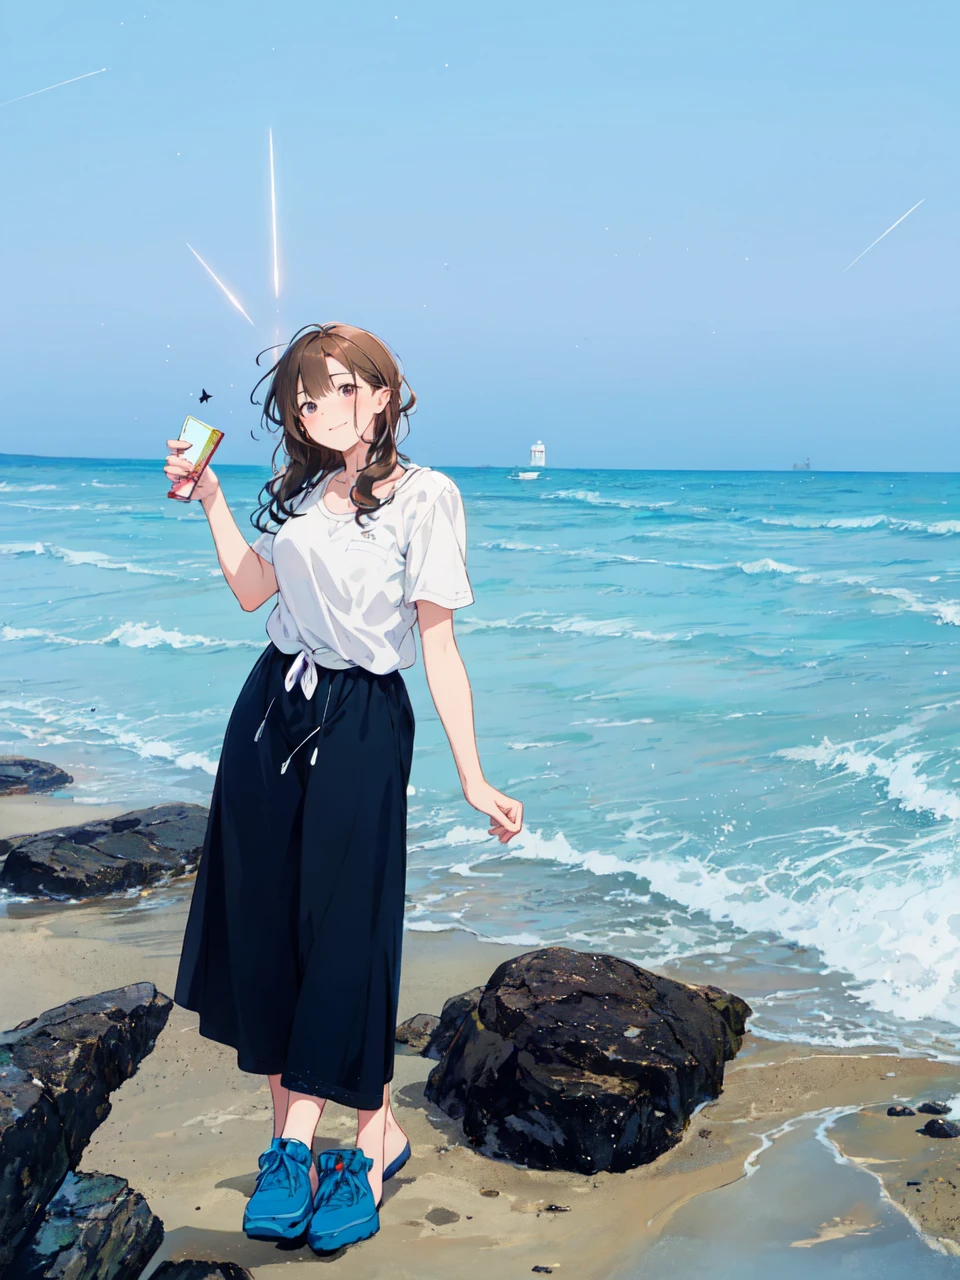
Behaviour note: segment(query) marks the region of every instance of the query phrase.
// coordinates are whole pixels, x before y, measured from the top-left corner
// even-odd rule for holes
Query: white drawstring
[[[268,716],[276,699],[272,698],[266,712],[254,736],[254,741],[255,743],[259,741],[262,735],[266,722]]]
[[[280,771],[281,775],[285,774],[293,757],[305,743],[321,731],[324,726],[332,688],[332,679],[328,685],[328,691],[323,714],[320,726],[316,728],[301,741],[294,749],[283,763]],[[312,754],[310,762],[311,766],[315,765],[318,753],[318,748],[315,748]]]
[[[300,651],[286,674],[284,682],[286,692],[291,692],[299,677],[302,690],[308,701],[312,698],[318,683],[317,666],[311,654],[306,651]],[[282,764],[280,774],[285,774],[293,756],[303,745],[319,732],[324,726],[332,688],[332,679],[329,685],[321,724],[303,739]],[[259,742],[271,710],[276,700],[275,696],[271,701],[263,718],[254,736],[254,743]],[[318,757],[318,748],[314,748],[310,761],[311,767],[315,765]]]

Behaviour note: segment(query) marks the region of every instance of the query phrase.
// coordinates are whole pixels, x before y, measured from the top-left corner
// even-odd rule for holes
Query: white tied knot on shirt
[[[303,693],[307,700],[312,699],[317,687],[318,681],[317,666],[312,655],[308,652],[301,650],[288,670],[285,677],[284,683],[287,693],[291,692],[298,679]]]

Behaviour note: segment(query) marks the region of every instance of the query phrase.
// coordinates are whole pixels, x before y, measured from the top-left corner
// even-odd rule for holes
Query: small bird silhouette
[[[210,394],[206,392],[205,388],[202,388],[202,393],[199,399],[199,403],[204,403],[212,398]]]

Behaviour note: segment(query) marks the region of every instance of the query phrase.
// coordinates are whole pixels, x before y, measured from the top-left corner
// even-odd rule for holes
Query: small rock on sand
[[[921,1132],[930,1137],[944,1139],[960,1137],[960,1126],[939,1116],[935,1116],[924,1125]]]
[[[53,764],[35,759],[15,756],[0,756],[0,796],[30,794],[54,790],[73,783],[73,777]]]

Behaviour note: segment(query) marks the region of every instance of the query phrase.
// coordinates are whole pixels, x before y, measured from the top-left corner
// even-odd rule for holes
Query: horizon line
[[[538,467],[539,472],[559,471],[586,472],[592,471],[639,472],[665,474],[793,474],[811,476],[818,474],[841,475],[916,475],[945,476],[960,475],[960,471],[913,469],[909,470],[832,468],[828,467],[796,467],[792,464],[784,467],[767,466],[751,467],[685,467],[651,466],[622,467],[572,466]],[[59,462],[150,464],[162,465],[162,459],[151,457],[129,457],[73,455],[54,455],[11,453],[0,451],[0,459],[18,459],[26,461]],[[437,464],[441,469],[512,471],[534,469],[529,463],[507,464],[465,463]],[[269,470],[268,464],[251,463],[220,463],[217,470],[252,469]]]

